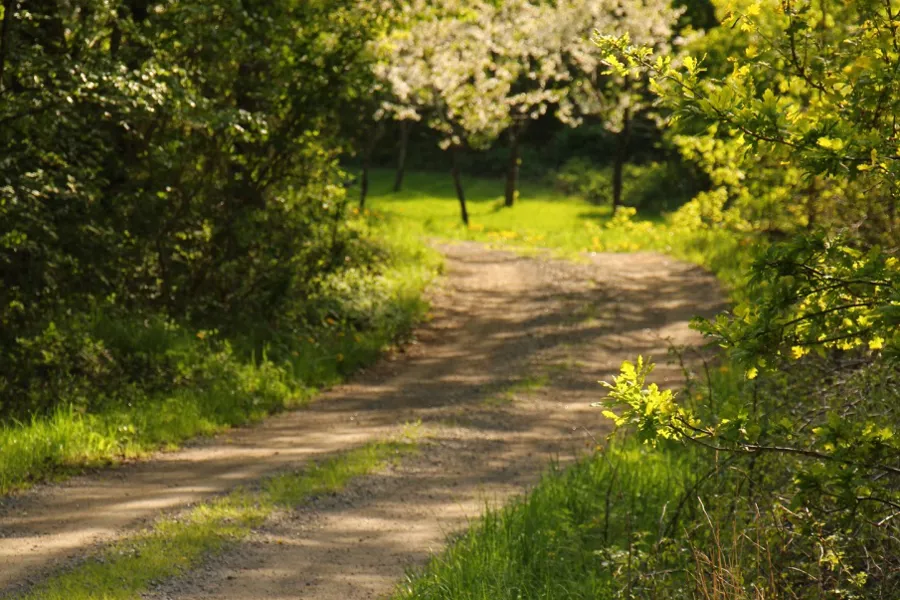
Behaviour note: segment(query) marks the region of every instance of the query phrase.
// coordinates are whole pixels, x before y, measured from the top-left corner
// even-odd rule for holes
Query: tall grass
[[[484,518],[419,572],[410,574],[393,598],[397,600],[447,600],[602,599],[615,598],[628,587],[641,585],[639,574],[665,520],[667,511],[691,485],[693,474],[690,454],[650,450],[627,441],[583,460],[567,470],[552,469],[529,495],[499,510],[488,511]]]

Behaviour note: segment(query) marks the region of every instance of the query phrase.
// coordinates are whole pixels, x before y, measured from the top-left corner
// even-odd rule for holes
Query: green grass
[[[550,187],[523,181],[519,204],[512,210],[503,208],[503,182],[498,180],[469,179],[464,182],[470,217],[470,226],[467,230],[461,223],[459,206],[449,175],[437,173],[409,173],[402,192],[395,194],[390,191],[392,185],[391,172],[377,170],[373,175],[370,202],[372,208],[389,216],[399,226],[426,234],[456,239],[473,240],[507,244],[523,248],[549,248],[570,253],[579,252],[591,245],[591,230],[611,217],[608,207],[599,207],[578,199],[563,197]]]
[[[149,393],[136,385],[119,390],[113,397],[57,408],[53,414],[0,425],[0,494],[7,494],[38,482],[138,457],[161,448],[172,449],[185,440],[201,435],[208,435],[307,403],[320,388],[334,385],[360,367],[371,363],[389,346],[404,339],[429,309],[421,294],[442,266],[440,256],[408,231],[387,229],[376,224],[372,230],[360,233],[377,240],[382,266],[378,273],[352,269],[325,282],[321,297],[308,300],[317,303],[323,316],[313,328],[272,339],[266,355],[248,358],[211,334],[187,332],[166,323],[123,323],[100,319],[92,325],[111,344],[129,347],[129,353],[154,366],[160,379],[180,379],[176,389]],[[361,219],[358,228],[368,229]]]
[[[462,226],[458,202],[449,175],[440,173],[409,173],[401,193],[392,193],[393,172],[377,170],[372,177],[372,192],[368,205],[392,228],[452,240],[475,240],[526,252],[548,249],[562,256],[574,258],[585,252],[614,252],[659,251],[708,268],[730,287],[743,280],[745,265],[740,248],[751,240],[723,231],[698,231],[679,229],[662,217],[626,219],[614,219],[608,206],[597,206],[577,197],[563,195],[547,185],[531,181],[521,181],[520,198],[512,209],[503,207],[503,181],[471,178],[464,180],[470,216],[470,227]]]
[[[214,501],[202,504],[178,517],[163,519],[147,530],[114,544],[99,555],[68,571],[43,582],[21,598],[25,600],[127,600],[139,598],[155,582],[176,576],[198,566],[206,557],[246,538],[271,515],[279,509],[289,509],[316,495],[341,490],[354,478],[373,472],[415,450],[415,430],[409,430],[401,440],[371,443],[297,472],[283,474],[264,480],[258,490],[240,489]]]
[[[684,452],[654,451],[628,442],[583,460],[565,471],[553,469],[528,496],[500,510],[488,511],[484,518],[421,571],[410,574],[393,597],[397,600],[514,600],[559,598],[600,600],[617,597],[638,578],[638,571],[656,538],[666,514],[691,483],[691,456]]]

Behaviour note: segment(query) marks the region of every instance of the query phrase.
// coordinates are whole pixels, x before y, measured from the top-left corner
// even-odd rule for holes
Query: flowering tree
[[[608,128],[620,135],[615,171],[614,204],[621,202],[621,182],[634,115],[647,109],[645,77],[621,76],[608,65],[606,54],[590,41],[595,32],[617,36],[628,35],[636,42],[664,52],[670,45],[681,10],[672,8],[666,0],[563,0],[554,4],[515,0],[502,2],[447,0],[437,3],[421,1],[410,3],[405,10],[405,25],[379,42],[380,61],[376,73],[392,96],[381,106],[383,113],[401,122],[423,121],[440,135],[440,145],[450,153],[454,180],[466,221],[464,196],[455,157],[462,148],[486,148],[505,131],[509,136],[510,151],[504,204],[514,205],[518,177],[520,138],[528,122],[546,113],[551,106],[558,106],[560,119],[573,126],[587,116],[603,117]]]
[[[451,159],[451,171],[460,205],[462,220],[468,224],[468,214],[457,161],[458,152],[467,147],[484,148],[491,144],[506,127],[509,115],[504,101],[510,92],[514,75],[504,63],[494,61],[498,40],[489,24],[495,8],[483,2],[454,2],[449,0],[437,7],[420,1],[407,9],[420,17],[382,41],[382,50],[389,57],[380,63],[377,74],[384,81],[388,82],[394,98],[384,104],[384,110],[399,120],[414,121],[422,120],[440,136],[440,146],[449,152]]]
[[[550,107],[560,102],[564,96],[570,76],[563,59],[563,49],[569,44],[567,24],[560,19],[569,15],[548,4],[535,5],[527,0],[515,0],[502,3],[500,7],[485,12],[482,16],[482,26],[494,40],[491,59],[511,82],[509,90],[502,100],[507,114],[504,120],[509,138],[509,159],[505,190],[505,206],[513,206],[517,193],[517,185],[520,162],[520,140],[529,122],[543,116]]]
[[[614,166],[613,189],[613,207],[620,206],[622,193],[622,173],[629,156],[632,128],[635,117],[650,107],[647,72],[634,65],[627,69],[619,69],[614,58],[590,40],[598,41],[607,36],[626,37],[635,44],[653,49],[655,53],[664,55],[670,53],[676,41],[676,26],[683,9],[674,8],[669,0],[563,0],[557,5],[555,22],[566,31],[564,38],[569,42],[563,49],[563,60],[567,66],[571,78],[567,93],[560,102],[559,118],[570,125],[578,125],[586,116],[603,118],[605,127],[617,135],[617,149]]]

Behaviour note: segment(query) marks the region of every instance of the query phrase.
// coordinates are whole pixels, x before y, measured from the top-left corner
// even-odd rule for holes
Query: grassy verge
[[[649,548],[658,542],[666,513],[692,483],[692,466],[690,454],[652,451],[629,442],[593,456],[564,471],[551,470],[529,496],[498,511],[488,511],[483,520],[436,558],[422,571],[410,575],[394,596],[395,600],[510,600],[559,598],[614,599],[629,585],[639,585],[639,571],[645,566]]]
[[[361,233],[376,241],[377,270],[348,269],[323,284],[320,297],[307,299],[307,306],[315,306],[313,318],[305,315],[303,329],[270,335],[262,355],[233,348],[213,332],[190,332],[166,322],[113,322],[101,316],[88,327],[121,355],[129,356],[146,374],[140,383],[122,388],[118,375],[115,393],[107,399],[92,397],[63,406],[50,415],[0,425],[0,495],[24,488],[38,481],[142,456],[160,448],[173,448],[190,437],[212,434],[306,402],[322,387],[333,385],[355,370],[374,361],[385,348],[404,338],[428,310],[421,294],[441,266],[440,257],[428,249],[411,233],[377,226]],[[161,391],[148,391],[146,381],[161,381]]]
[[[162,520],[146,531],[114,544],[99,556],[89,560],[72,570],[47,580],[23,596],[21,600],[126,600],[138,598],[156,581],[174,577],[200,564],[208,555],[248,537],[254,527],[258,527],[276,510],[293,507],[315,495],[341,490],[352,479],[378,470],[389,462],[415,450],[414,432],[409,432],[402,440],[372,443],[297,472],[279,475],[263,481],[258,490],[240,489],[212,502],[201,504],[181,516]]]

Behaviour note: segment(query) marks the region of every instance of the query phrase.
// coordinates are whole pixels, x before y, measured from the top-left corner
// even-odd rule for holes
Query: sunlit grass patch
[[[468,228],[461,223],[458,202],[449,176],[442,173],[412,173],[408,175],[404,190],[398,193],[392,192],[392,173],[378,170],[373,177],[373,190],[369,203],[374,212],[393,229],[454,240],[473,240],[522,252],[537,252],[545,248],[563,257],[576,259],[586,253],[657,251],[706,267],[718,276],[726,286],[735,286],[744,280],[747,254],[739,251],[741,245],[753,242],[724,230],[697,230],[675,227],[666,219],[657,215],[628,217],[628,209],[614,218],[610,206],[598,206],[578,197],[565,195],[540,182],[522,181],[519,200],[513,208],[503,206],[503,180],[471,179],[464,181],[471,219]]]
[[[462,240],[475,240],[522,249],[549,248],[564,253],[581,252],[584,248],[587,237],[583,231],[584,222],[600,223],[611,215],[609,209],[562,196],[549,187],[524,181],[517,207],[511,210],[503,207],[503,184],[499,181],[476,179],[465,182],[471,222],[468,229],[460,223],[459,208],[450,179],[444,174],[412,173],[408,175],[405,190],[396,194],[390,192],[390,173],[376,171],[371,199],[371,207],[404,228],[414,230],[424,234]]]
[[[72,570],[53,577],[37,586],[24,596],[22,600],[128,600],[138,598],[156,582],[177,576],[197,566],[208,556],[244,539],[277,510],[291,508],[314,496],[341,490],[354,478],[371,473],[416,450],[416,429],[412,428],[399,440],[371,443],[295,472],[281,474],[264,480],[257,490],[239,489],[221,498],[200,505],[177,517],[163,519],[146,531],[116,543],[96,557],[89,559]]]

